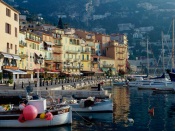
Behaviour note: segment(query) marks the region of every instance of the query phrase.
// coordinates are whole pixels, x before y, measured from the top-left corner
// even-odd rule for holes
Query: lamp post
[[[82,63],[81,65],[81,62],[77,63],[79,64],[79,68],[80,78],[81,76],[81,72],[80,72],[83,67],[84,67]]]
[[[64,67],[68,70],[68,73],[70,73],[70,63],[68,62],[63,63],[65,64]],[[68,84],[69,82],[69,74],[68,75]],[[67,67],[68,68],[66,68],[66,67]]]
[[[40,86],[42,86],[42,78],[40,73],[39,75],[39,73],[41,70],[41,66],[43,62],[43,58],[41,53],[38,58],[38,61],[40,65],[40,70],[39,68],[40,71],[38,71],[38,76],[37,75],[38,81],[38,86],[39,88],[39,83],[40,81]],[[40,80],[39,81],[39,79],[40,79]]]

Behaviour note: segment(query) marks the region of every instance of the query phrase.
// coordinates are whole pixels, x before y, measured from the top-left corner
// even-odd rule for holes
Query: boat
[[[138,89],[160,89],[160,88],[164,89],[168,88],[166,89],[172,89],[173,87],[173,83],[170,81],[151,81],[147,83],[140,83],[140,85],[138,85]]]
[[[83,99],[79,100],[80,101],[70,98],[69,101],[66,97],[65,99],[66,99],[65,101],[63,100],[65,104],[67,104],[72,107],[72,111],[74,112],[89,113],[98,113],[107,112],[105,113],[110,112],[108,113],[113,112],[113,103],[111,99],[96,99],[93,97],[88,97],[87,99]]]
[[[127,85],[127,81],[114,81],[111,83],[115,86],[122,86]]]
[[[38,99],[35,95],[35,97],[28,95],[26,100],[23,101],[19,106],[15,106],[12,104],[6,104],[0,105],[0,128],[4,127],[5,128],[22,128],[22,127],[26,128],[31,127],[29,128],[40,127],[44,127],[59,126],[72,123],[72,110],[70,106],[66,105],[58,105],[53,103],[49,105],[48,106],[45,98],[38,97]]]
[[[104,112],[106,113],[73,113],[73,117],[78,120],[82,120],[82,117],[87,120],[91,122],[95,121],[102,122],[111,122],[109,123],[113,122],[113,113],[108,113]]]

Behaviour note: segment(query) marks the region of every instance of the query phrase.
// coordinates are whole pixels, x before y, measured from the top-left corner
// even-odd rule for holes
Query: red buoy
[[[31,105],[27,105],[23,110],[23,113],[25,120],[32,120],[36,118],[38,113],[37,108],[35,106]]]
[[[148,113],[149,113],[154,115],[154,107],[150,109],[149,108]]]
[[[26,121],[23,114],[21,114],[18,119],[19,122],[24,123]]]
[[[52,120],[53,118],[53,114],[50,112],[48,112],[48,114],[47,112],[45,116],[46,120]]]

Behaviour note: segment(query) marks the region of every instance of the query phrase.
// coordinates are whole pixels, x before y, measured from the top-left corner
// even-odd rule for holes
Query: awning
[[[0,53],[6,58],[13,58],[12,55],[4,53]]]
[[[7,69],[3,69],[6,71],[10,72],[14,74],[26,74],[28,73],[20,70],[15,70]]]
[[[107,72],[109,69],[110,68],[101,68],[103,72]]]
[[[12,55],[13,57],[13,59],[20,60],[22,59],[20,57],[16,55]]]
[[[48,45],[55,45],[51,42],[46,42],[46,41],[44,42]]]
[[[114,72],[116,72],[116,68],[112,68],[110,69]]]

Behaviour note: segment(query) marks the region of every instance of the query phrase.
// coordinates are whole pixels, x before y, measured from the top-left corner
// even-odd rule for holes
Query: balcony
[[[25,43],[22,41],[19,42],[19,47],[27,47],[27,43]]]
[[[73,61],[73,58],[66,58],[64,59],[68,62]]]
[[[119,51],[116,53],[120,54],[124,54],[126,52],[124,51]]]
[[[104,63],[103,68],[110,68],[114,66],[114,64],[105,64]]]
[[[56,62],[61,63],[62,61],[62,59],[58,58],[53,58],[53,61]]]
[[[84,54],[90,54],[92,52],[88,50],[81,50],[80,52]]]
[[[53,50],[53,54],[62,54],[63,53],[62,50],[54,48]]]
[[[72,50],[71,50],[67,50],[66,53],[71,54],[76,54],[80,52]]]
[[[74,58],[73,61],[75,62],[79,62],[80,60],[80,58]]]
[[[54,43],[56,44],[52,46],[55,47],[60,47],[64,45],[61,43]]]
[[[98,64],[98,61],[92,61],[92,63],[97,64]]]
[[[82,59],[81,61],[85,62],[92,61],[90,59]]]
[[[118,58],[118,60],[125,60],[125,58]]]
[[[53,57],[46,57],[43,59],[48,60],[53,60]]]
[[[24,59],[28,57],[28,55],[21,53],[20,52],[19,57],[22,59]]]

